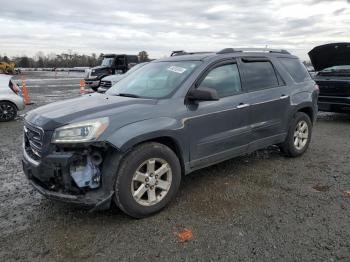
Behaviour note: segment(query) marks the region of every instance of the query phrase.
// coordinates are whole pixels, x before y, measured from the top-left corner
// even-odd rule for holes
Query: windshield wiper
[[[127,97],[136,98],[140,98],[140,96],[134,94],[126,93],[120,93],[116,95],[119,95],[117,96]]]

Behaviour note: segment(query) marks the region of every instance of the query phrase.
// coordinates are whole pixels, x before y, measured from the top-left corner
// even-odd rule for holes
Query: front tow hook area
[[[42,194],[48,198],[62,202],[76,204],[79,206],[88,207],[91,211],[100,210],[106,210],[110,207],[114,193],[114,187],[119,166],[123,154],[113,148],[107,148],[100,146],[92,146],[90,147],[78,148],[76,147],[69,151],[56,151],[41,159],[38,165],[33,165],[25,156],[23,159],[23,169],[31,184]]]
[[[46,160],[55,170],[59,170],[61,175],[62,181],[64,184],[65,189],[78,192],[80,190],[86,191],[88,189],[96,189],[100,187],[101,183],[101,168],[100,166],[103,161],[102,155],[98,151],[94,151],[90,153],[86,152],[80,153],[57,153],[49,155]],[[73,183],[76,186],[72,186]]]

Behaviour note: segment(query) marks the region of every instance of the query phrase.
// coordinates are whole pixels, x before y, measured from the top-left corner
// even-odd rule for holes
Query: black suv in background
[[[87,86],[91,88],[96,92],[100,84],[100,80],[104,77],[109,75],[113,75],[117,73],[122,74],[126,73],[129,69],[139,63],[138,55],[115,54],[105,54],[100,66],[94,67],[86,71],[85,82]]]
[[[350,43],[333,43],[319,46],[314,48],[309,52],[309,56],[314,67],[317,73],[314,77],[314,79],[319,86],[320,92],[318,104],[321,111],[341,112],[350,113]]]
[[[216,53],[183,54],[150,62],[117,83],[104,94],[92,94],[43,106],[28,113],[25,119],[23,169],[31,184],[44,195],[50,198],[101,209],[109,208],[112,200],[126,213],[137,218],[146,217],[164,208],[174,198],[179,187],[182,176],[204,167],[275,144],[287,155],[293,157],[299,156],[305,152],[310,143],[313,124],[316,119],[318,88],[298,58],[283,50],[252,50],[228,48]]]

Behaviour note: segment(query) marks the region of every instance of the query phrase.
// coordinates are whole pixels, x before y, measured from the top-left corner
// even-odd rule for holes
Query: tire
[[[297,157],[302,155],[308,148],[311,140],[312,132],[312,123],[309,116],[302,112],[297,112],[294,116],[292,120],[291,124],[289,128],[286,140],[280,145],[281,150],[289,157]],[[301,131],[305,128],[306,131]]]
[[[17,110],[16,106],[12,103],[7,101],[0,101],[0,122],[4,122],[11,121],[17,116]]]
[[[169,148],[162,144],[152,142],[139,145],[127,154],[121,162],[119,170],[116,179],[114,200],[117,206],[128,215],[135,218],[143,218],[156,213],[163,209],[175,196],[180,185],[181,179],[181,168],[179,160],[175,153]]]
[[[98,87],[91,87],[91,89],[95,92],[99,91],[98,90]]]

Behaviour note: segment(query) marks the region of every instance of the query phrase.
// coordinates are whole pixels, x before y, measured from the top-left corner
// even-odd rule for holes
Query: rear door
[[[189,103],[188,108],[190,117],[186,120],[190,136],[190,158],[192,167],[205,166],[246,152],[250,138],[249,113],[249,107],[246,107],[247,94],[242,93],[240,76],[236,62],[233,60],[229,60],[213,65],[197,83],[198,88],[209,87],[217,90],[220,99],[217,101],[208,101]]]
[[[248,57],[240,59],[239,64],[243,77],[243,88],[249,95],[250,117],[250,124],[252,135],[252,142],[249,149],[254,150],[280,141],[284,137],[283,133],[285,133],[284,118],[287,118],[287,111],[290,103],[289,90],[269,59],[264,57]]]

